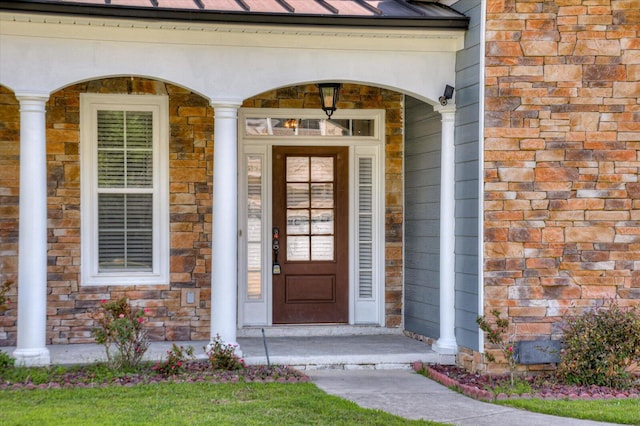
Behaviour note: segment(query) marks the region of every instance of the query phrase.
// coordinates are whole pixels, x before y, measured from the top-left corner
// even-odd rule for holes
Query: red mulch
[[[0,377],[0,391],[7,390],[64,388],[78,387],[83,388],[111,386],[123,386],[128,387],[141,384],[151,384],[167,382],[187,382],[191,383],[202,382],[216,383],[253,382],[270,382],[291,383],[311,381],[309,377],[300,371],[284,366],[247,366],[243,369],[230,371],[222,370],[212,370],[207,361],[192,361],[185,364],[185,368],[177,374],[168,376],[163,375],[154,371],[151,365],[135,373],[125,373],[109,379],[96,379],[94,372],[88,368],[77,368],[55,374],[53,379],[47,382],[35,381],[30,377],[20,381],[13,381]]]
[[[516,394],[498,393],[497,389],[502,390],[507,389],[510,380],[508,375],[482,375],[468,372],[460,367],[447,365],[425,365],[421,363],[415,363],[414,368],[417,372],[423,369],[426,376],[446,386],[454,389],[472,398],[489,401],[518,398],[563,399],[602,399],[625,398],[638,398],[640,394],[640,382],[631,388],[622,390],[601,386],[585,386],[564,384],[552,375],[542,375],[519,377],[529,383],[531,393]]]

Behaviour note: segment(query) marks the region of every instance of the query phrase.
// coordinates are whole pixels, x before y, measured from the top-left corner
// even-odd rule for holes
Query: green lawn
[[[593,400],[558,400],[522,399],[506,400],[498,402],[498,404],[521,408],[530,411],[560,416],[614,423],[640,425],[640,398],[627,399]]]
[[[243,383],[223,384],[201,383],[163,383],[129,387],[113,386],[102,388],[84,388],[5,391],[0,392],[0,424],[7,425],[23,424],[56,425],[98,424],[103,425],[157,425],[161,424],[180,425],[230,424],[237,425],[405,425],[413,424],[435,425],[439,423],[406,420],[380,411],[363,409],[348,401],[326,394],[310,383],[283,384],[279,383]]]

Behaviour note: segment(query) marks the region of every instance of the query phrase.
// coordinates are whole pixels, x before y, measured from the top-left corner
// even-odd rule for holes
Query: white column
[[[239,102],[214,102],[211,103],[214,109],[214,166],[213,189],[213,226],[211,288],[211,341],[218,335],[225,344],[237,345],[237,266],[238,229],[237,218],[238,214],[237,203],[237,134]]]
[[[455,154],[454,135],[455,105],[433,108],[442,115],[441,172],[440,223],[440,336],[432,349],[441,354],[456,354],[458,348],[455,336]]]
[[[20,178],[19,221],[19,245],[17,347],[13,354],[18,365],[46,365],[50,363],[50,355],[46,345],[47,254],[47,185],[45,115],[45,105],[49,94],[15,93],[20,103]]]

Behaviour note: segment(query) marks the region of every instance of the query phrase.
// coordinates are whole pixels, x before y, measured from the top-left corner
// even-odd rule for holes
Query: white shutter
[[[357,193],[358,201],[357,206],[358,210],[357,215],[358,239],[358,258],[357,262],[358,272],[358,294],[360,299],[369,299],[373,298],[373,190],[373,157],[358,157],[357,172]]]

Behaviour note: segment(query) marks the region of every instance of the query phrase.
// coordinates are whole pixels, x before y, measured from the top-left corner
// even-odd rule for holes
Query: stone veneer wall
[[[0,85],[0,282],[16,279],[18,267],[18,241],[19,167],[19,130],[20,119],[18,102],[12,92]],[[16,306],[17,296],[15,283],[8,293],[10,301],[8,310],[0,314],[0,346],[15,343],[16,335]]]
[[[148,331],[153,340],[197,340],[209,338],[212,162],[213,156],[213,112],[206,99],[173,85],[143,79],[115,78],[93,81],[70,86],[53,94],[47,103],[46,126],[48,173],[48,244],[47,344],[56,344],[92,342],[91,330],[94,325],[93,314],[102,299],[129,298],[134,305],[150,308]],[[82,286],[80,282],[80,216],[79,93],[111,93],[168,95],[170,112],[170,223],[171,230],[170,285],[142,286]],[[3,119],[0,123],[0,163],[3,171],[0,177],[0,193],[4,197],[0,221],[0,245],[3,256],[3,278],[15,278],[17,271],[18,226],[19,128],[19,105],[13,94],[5,88],[0,88],[0,110]],[[0,317],[0,345],[14,345],[16,341],[16,304],[12,302],[10,310]],[[200,296],[200,306],[181,306],[182,288],[195,288]]]
[[[349,84],[345,84],[341,87],[338,109],[386,109],[385,136],[385,187],[386,191],[385,220],[385,265],[386,327],[402,326],[403,246],[403,114],[404,104],[403,95],[397,92],[373,87]],[[301,85],[274,90],[257,96],[244,102],[244,107],[269,108],[321,108],[317,85]]]
[[[139,78],[113,78],[93,81],[70,86],[53,94],[47,105],[48,206],[49,247],[48,258],[47,343],[54,344],[92,342],[91,330],[94,325],[92,314],[103,299],[127,297],[136,305],[150,308],[149,334],[153,340],[208,340],[210,331],[211,202],[213,167],[213,111],[205,98],[173,85]],[[80,282],[80,188],[79,139],[79,93],[98,93],[161,94],[169,96],[170,132],[170,218],[171,246],[170,285],[138,286],[82,286]],[[394,327],[401,325],[402,268],[402,95],[385,90],[346,84],[341,93],[340,108],[386,108],[386,174],[387,197],[386,218],[386,320],[387,326]],[[18,252],[19,138],[19,105],[12,91],[0,86],[0,279],[16,279]],[[303,107],[320,108],[316,86],[300,86],[273,91],[245,102],[245,106],[298,108]],[[12,302],[9,310],[0,316],[0,346],[16,344],[16,286],[9,292]],[[183,288],[194,288],[199,294],[199,306],[183,306],[181,298]]]
[[[640,186],[638,179],[640,136],[640,11],[637,1],[581,0],[534,1],[528,0],[489,0],[487,4],[486,46],[484,254],[485,313],[495,308],[508,315],[517,340],[560,338],[562,318],[616,298],[621,306],[640,303]]]

